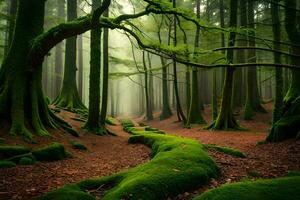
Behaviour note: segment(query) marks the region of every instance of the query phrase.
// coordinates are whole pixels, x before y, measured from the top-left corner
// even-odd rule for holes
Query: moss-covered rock
[[[107,119],[105,120],[106,124],[113,125],[114,126],[118,125],[119,122],[118,121],[116,118],[110,117],[109,116],[105,118]]]
[[[34,158],[28,157],[22,157],[19,161],[19,163],[17,164],[24,165],[32,165],[36,163],[36,160]]]
[[[87,147],[85,145],[80,143],[76,141],[71,141],[71,144],[74,149],[85,150],[87,150]]]
[[[39,161],[51,161],[60,160],[64,159],[68,157],[68,153],[66,152],[63,144],[57,143],[53,143],[45,147],[32,151],[33,156]]]
[[[0,160],[0,169],[7,168],[15,167],[16,165],[14,162],[5,160]]]
[[[245,156],[247,155],[239,150],[233,148],[227,147],[223,147],[217,146],[213,144],[212,144],[205,145],[206,148],[215,150],[219,152],[237,157],[243,158],[247,157]]]
[[[300,176],[294,176],[292,177],[287,177],[275,179],[265,180],[260,180],[252,182],[243,182],[231,184],[226,184],[218,188],[210,190],[195,198],[192,200],[292,200],[299,199],[300,195]]]
[[[29,153],[30,151],[30,149],[26,147],[20,146],[8,146],[4,145],[6,146],[0,146],[0,159],[3,158],[1,159],[6,158],[8,158],[19,155]]]
[[[138,131],[132,133],[134,134],[129,140],[130,143],[142,143],[152,148],[152,158],[150,162],[117,174],[98,179],[90,180],[86,180],[78,183],[76,189],[66,190],[60,189],[46,195],[39,199],[60,199],[57,197],[63,197],[67,194],[74,195],[83,191],[95,190],[100,187],[107,188],[103,195],[102,200],[110,200],[129,199],[136,200],[140,199],[151,200],[162,200],[186,191],[195,189],[208,182],[211,177],[216,177],[218,173],[218,169],[214,161],[207,154],[203,145],[194,140],[152,133],[142,133]],[[54,193],[57,198],[50,198]]]

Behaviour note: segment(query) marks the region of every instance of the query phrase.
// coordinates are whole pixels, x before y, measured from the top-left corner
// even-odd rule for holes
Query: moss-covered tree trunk
[[[272,122],[273,124],[277,122],[280,118],[282,110],[283,104],[283,69],[279,67],[276,67],[275,72],[276,81],[275,92],[275,99],[273,109],[273,115]],[[273,26],[273,37],[274,41],[273,45],[275,50],[281,50],[280,44],[276,41],[281,41],[281,30],[279,10],[279,6],[275,4],[271,4],[271,11]],[[276,53],[274,53],[274,62],[277,63],[281,63],[281,58],[280,54]],[[276,0],[277,4],[278,3],[280,1]]]
[[[266,111],[262,106],[258,88],[257,77],[257,68],[255,67],[249,67],[247,70],[247,92],[245,108],[244,119],[248,120],[253,118],[253,112],[261,112],[265,113]],[[248,27],[253,30],[250,30],[249,33],[248,43],[250,47],[254,47],[256,46],[255,37],[254,39],[255,34],[254,29],[255,29],[254,20],[254,0],[248,0]],[[256,63],[256,54],[255,50],[248,50],[248,62],[251,63]]]
[[[277,122],[273,124],[271,131],[266,140],[270,142],[278,142],[283,140],[289,138],[299,137],[300,125],[300,69],[291,69],[292,74],[290,87],[284,99],[284,103],[282,112],[280,117]],[[293,44],[291,53],[298,55],[300,55],[300,27],[299,12],[298,14],[295,8],[300,4],[295,0],[285,0],[285,25],[286,31],[291,42]],[[291,60],[293,65],[300,66],[300,59],[296,57],[292,57]]]
[[[8,25],[5,43],[4,54],[6,56],[8,52],[12,42],[13,37],[13,33],[15,25],[15,21],[17,9],[17,0],[9,0],[8,5],[8,15],[9,13]]]
[[[2,120],[9,119],[11,122],[11,126],[10,133],[13,135],[21,135],[28,139],[32,138],[32,132],[38,135],[49,135],[45,127],[46,126],[56,128],[61,127],[68,128],[68,125],[60,119],[55,116],[49,109],[45,101],[42,89],[42,65],[37,66],[33,69],[29,70],[28,61],[29,53],[32,45],[32,41],[35,37],[43,32],[45,0],[19,0],[13,40],[9,51],[3,62],[0,72],[0,113]]]
[[[198,78],[198,71],[195,67],[193,68],[192,69],[192,79],[191,84],[192,82],[191,98],[190,107],[188,107],[189,111],[188,116],[188,120],[187,124],[204,124],[205,122],[201,114],[201,108],[199,95]],[[195,41],[195,45],[194,43],[195,48],[199,48],[200,38],[200,27],[197,26],[196,30]],[[197,0],[196,5],[197,3],[197,10],[196,8],[197,14],[197,18],[200,19],[200,0]]]
[[[105,128],[100,125],[100,84],[101,62],[101,35],[102,31],[100,27],[97,28],[92,30],[91,29],[90,51],[90,62],[89,93],[89,98],[88,117],[87,121],[84,127],[86,129],[101,135],[104,133],[104,129]],[[101,1],[97,0],[93,0],[92,3],[92,11],[99,7]]]
[[[233,79],[235,68],[231,67],[227,67],[226,70],[224,86],[223,85],[222,99],[220,111],[216,120],[208,127],[206,128],[216,130],[220,130],[239,129],[240,127],[237,122],[233,115],[232,106],[231,107],[232,101]],[[230,5],[230,19],[229,26],[232,27],[236,27],[237,23],[237,11],[238,1],[236,0],[231,0]],[[235,40],[236,34],[233,32],[231,32],[229,38],[229,42],[228,46],[232,48],[235,44]],[[233,51],[228,49],[227,54],[227,62],[232,64],[233,60]]]
[[[77,50],[77,41],[76,43],[77,37],[75,36],[71,37],[66,40],[65,59],[65,63],[63,81],[61,90],[59,96],[54,100],[53,104],[59,107],[61,107],[69,110],[82,109],[86,109],[81,100],[78,91],[76,81],[76,73],[77,69],[76,64]],[[78,17],[77,16],[77,0],[67,0],[67,20],[69,21],[73,20]]]
[[[104,28],[103,35],[103,74],[102,93],[102,100],[100,118],[100,125],[105,126],[106,117],[107,113],[108,100],[108,96],[109,70],[109,30],[108,28]],[[107,9],[104,13],[104,15],[105,17],[109,17],[109,9]]]
[[[148,85],[149,87],[148,80],[148,73],[146,63],[145,53],[143,50],[142,54],[143,58],[142,57],[143,62],[144,72],[144,87],[145,93],[146,109],[146,120],[149,120],[147,121],[153,120],[153,115],[152,111],[151,104],[149,96],[149,89]]]

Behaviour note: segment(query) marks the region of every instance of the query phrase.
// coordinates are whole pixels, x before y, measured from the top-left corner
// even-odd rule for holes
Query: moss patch
[[[8,158],[19,155],[29,153],[30,151],[30,149],[26,147],[20,146],[0,146],[0,158]]]
[[[18,164],[23,165],[32,165],[36,163],[34,162],[36,162],[34,158],[26,157],[24,157],[20,159]]]
[[[5,143],[5,139],[4,138],[0,138],[0,145],[4,144]]]
[[[133,135],[129,140],[130,143],[142,143],[152,148],[152,158],[150,162],[117,174],[99,179],[87,180],[78,183],[76,188],[71,195],[88,190],[94,190],[100,187],[108,188],[101,199],[105,200],[122,199],[133,199],[162,200],[186,191],[195,189],[209,181],[209,179],[218,175],[218,170],[216,164],[207,154],[203,145],[194,140],[181,138],[173,136],[169,136],[141,131],[133,131]],[[66,191],[60,189],[46,195],[39,199],[49,199],[49,195],[55,194],[61,197]]]
[[[87,147],[85,145],[80,143],[76,141],[71,141],[71,144],[74,149],[85,150],[87,150]]]
[[[60,160],[64,159],[68,157],[68,155],[65,150],[64,147],[64,145],[59,143],[53,143],[47,146],[33,151],[32,153],[37,160],[40,161],[51,161]]]
[[[118,125],[118,120],[116,118],[110,117],[106,117],[106,121],[105,119],[106,124],[113,125],[114,126]]]
[[[26,153],[28,154],[24,154],[12,157],[7,160],[12,161],[16,163],[20,163],[18,162],[23,158],[28,158],[34,160],[35,160],[34,155],[33,157],[32,153]]]
[[[299,187],[300,183],[300,176],[296,176],[292,177],[287,177],[275,179],[265,180],[260,180],[252,182],[245,182],[230,184],[226,184],[216,189],[210,190],[195,198],[192,200],[293,200],[298,199],[300,195],[300,191]]]
[[[133,120],[127,119],[123,119],[121,120],[121,124],[125,130],[126,127],[134,127],[135,126],[133,122],[131,121]]]
[[[206,148],[215,150],[219,152],[221,152],[225,154],[231,155],[236,157],[245,158],[246,156],[246,154],[236,149],[227,147],[223,147],[217,146],[213,144],[209,144],[204,146],[206,147]]]
[[[0,169],[7,168],[15,167],[16,165],[14,162],[5,160],[0,160]]]

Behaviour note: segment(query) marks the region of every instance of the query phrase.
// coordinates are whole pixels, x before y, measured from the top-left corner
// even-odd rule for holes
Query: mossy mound
[[[20,146],[0,146],[0,159],[3,158],[1,159],[5,158],[4,159],[19,155],[29,153],[30,151],[30,149],[26,147]]]
[[[18,155],[10,158],[7,160],[12,161],[16,163],[19,163],[22,158],[28,158],[34,160],[35,160],[35,157],[31,154],[33,153],[28,153],[26,154]]]
[[[83,192],[79,186],[74,184],[72,185],[68,185],[53,191],[48,193],[45,195],[41,197],[35,198],[37,200],[96,200],[96,198],[89,194],[85,192]]]
[[[287,177],[275,179],[265,180],[260,180],[252,182],[245,182],[230,184],[226,184],[218,188],[210,190],[195,198],[192,200],[294,200],[299,199],[300,195],[300,176],[294,176],[292,177]]]
[[[128,133],[132,134],[134,132],[143,133],[147,134],[148,133],[165,134],[165,132],[161,130],[157,129],[150,128],[153,130],[151,131],[150,132],[148,128],[150,127],[124,127],[124,131],[126,131]]]
[[[159,129],[150,127],[145,127],[145,130],[148,131],[159,131]]]
[[[142,143],[152,148],[152,158],[150,162],[117,174],[99,179],[82,181],[75,186],[67,186],[63,188],[47,194],[39,199],[41,200],[54,199],[62,199],[67,192],[70,195],[82,194],[83,191],[90,191],[99,188],[107,188],[101,199],[104,200],[130,199],[135,200],[141,199],[154,200],[160,200],[177,195],[183,192],[195,189],[209,181],[209,179],[218,175],[218,169],[214,161],[207,154],[203,145],[194,140],[152,133],[141,133],[138,131],[132,133],[134,134],[129,140],[130,143]],[[74,188],[70,191],[68,187]]]
[[[32,151],[33,156],[39,161],[52,161],[61,160],[67,158],[68,156],[67,152],[66,152],[63,144],[57,143],[53,143],[45,147]]]
[[[230,155],[237,157],[244,158],[246,157],[246,154],[236,149],[228,147],[223,147],[217,146],[213,144],[209,144],[204,146],[206,147],[206,148],[215,150],[222,153]]]
[[[117,123],[119,123],[117,119],[112,117],[106,117],[106,122],[105,120],[106,124],[107,124],[115,126],[119,124]]]
[[[4,144],[5,143],[5,139],[4,138],[0,138],[0,145]]]
[[[23,165],[32,165],[36,163],[36,160],[33,158],[28,157],[24,157],[20,159],[18,164]]]
[[[87,150],[87,147],[85,145],[80,143],[76,141],[71,141],[71,144],[74,149],[85,150]]]
[[[134,127],[135,125],[132,120],[128,119],[123,119],[121,120],[121,124],[125,130],[126,127]]]
[[[7,168],[15,167],[16,165],[14,162],[5,160],[0,160],[0,169]]]

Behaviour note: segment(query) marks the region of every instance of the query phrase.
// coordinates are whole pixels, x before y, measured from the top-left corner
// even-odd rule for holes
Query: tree
[[[89,101],[88,114],[88,118],[85,125],[84,126],[85,129],[89,130],[101,135],[105,133],[104,131],[104,127],[100,125],[100,83],[101,61],[101,36],[102,32],[100,27],[97,28],[92,30],[91,29],[90,51],[90,74],[89,85],[90,83],[89,92]],[[93,0],[92,3],[92,11],[94,11],[98,8],[100,4],[100,0]]]
[[[233,113],[231,105],[232,98],[233,78],[235,68],[231,66],[230,66],[225,69],[227,70],[226,71],[225,80],[222,93],[222,99],[220,111],[217,118],[211,125],[207,127],[207,129],[220,130],[236,129],[240,129],[240,127],[237,122],[233,115]],[[229,26],[233,28],[237,26],[237,11],[238,1],[236,0],[231,0],[230,3],[230,19]],[[232,47],[235,45],[235,41],[236,33],[234,32],[230,32],[229,41],[228,47]],[[227,50],[227,61],[230,65],[233,61],[233,51],[231,50]]]
[[[77,50],[76,52],[77,46],[76,47],[77,43],[76,41],[77,39],[76,35],[72,37],[71,37],[66,40],[65,61],[64,74],[62,86],[59,96],[54,100],[53,104],[59,107],[65,108],[69,110],[80,109],[86,109],[80,98],[77,88],[76,79],[76,73],[77,69],[76,64]],[[77,0],[67,0],[67,21],[71,21],[77,18]]]
[[[146,108],[146,118],[148,121],[153,120],[153,116],[152,111],[151,104],[149,96],[148,79],[148,72],[146,64],[145,51],[142,52],[142,56],[144,71],[144,88],[145,92]]]
[[[261,112],[265,113],[267,111],[262,107],[261,103],[258,89],[257,76],[257,68],[255,67],[248,67],[247,72],[247,92],[245,110],[244,119],[248,120],[253,118],[253,111]],[[253,31],[255,27],[254,22],[254,0],[248,0],[248,27],[251,29],[248,34],[248,42],[250,47],[255,47],[256,45],[255,38],[255,32]],[[256,63],[256,53],[254,49],[250,49],[252,50],[248,50],[248,57],[247,57],[250,63]]]
[[[280,117],[277,122],[272,125],[272,128],[266,140],[270,142],[278,142],[283,140],[289,138],[299,137],[300,123],[300,117],[299,113],[300,105],[300,69],[291,69],[292,73],[291,84],[289,89],[284,99],[284,103],[282,111]],[[296,10],[298,3],[296,0],[285,0],[285,27],[288,37],[292,44],[291,48],[294,55],[300,55],[300,31],[299,26],[300,24],[299,17],[297,17],[297,10]],[[292,64],[295,66],[300,66],[300,59],[297,57],[291,57]]]
[[[193,124],[198,123],[196,124],[201,124],[205,123],[205,121],[202,116],[201,114],[201,110],[199,97],[198,78],[198,71],[196,67],[193,67],[192,70],[192,83],[191,98],[190,107],[187,109],[189,110],[188,117],[188,124],[192,123]],[[199,48],[200,38],[200,28],[201,27],[197,26],[195,40],[195,48]],[[196,1],[197,13],[197,17],[199,20],[200,16],[200,0],[198,0]]]

